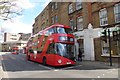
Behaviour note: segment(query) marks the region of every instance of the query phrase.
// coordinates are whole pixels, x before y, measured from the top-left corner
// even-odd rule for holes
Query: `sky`
[[[2,21],[0,19],[0,33],[3,29],[5,31],[3,32],[14,33],[32,33],[32,26],[35,21],[34,21],[35,19],[41,12],[48,4],[51,0],[18,0],[18,2],[16,2],[18,7],[18,8],[22,8],[23,10],[22,15],[14,17],[12,20]],[[3,42],[3,37],[4,36],[0,35],[0,42]]]
[[[41,14],[40,13],[51,0],[18,0],[17,5],[23,9],[22,15],[21,16],[17,16],[11,20],[6,21],[2,22],[0,22],[0,26],[6,31],[4,32],[15,33],[32,33],[32,26],[34,22],[34,19],[39,15],[37,14]]]

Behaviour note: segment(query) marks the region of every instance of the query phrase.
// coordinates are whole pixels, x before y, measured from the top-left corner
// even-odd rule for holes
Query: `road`
[[[58,67],[45,66],[41,64],[29,61],[26,60],[26,58],[25,54],[20,54],[16,55],[9,53],[1,55],[1,59],[0,57],[2,64],[3,74],[4,74],[3,78],[118,78],[118,68],[110,68],[102,66],[95,65],[82,63],[74,65],[74,66]]]

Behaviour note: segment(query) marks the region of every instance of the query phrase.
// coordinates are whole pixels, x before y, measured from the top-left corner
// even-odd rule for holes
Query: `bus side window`
[[[41,54],[43,52],[41,51],[37,51],[38,54]]]
[[[45,33],[45,36],[49,36],[50,35],[48,29]]]
[[[42,33],[39,33],[37,37],[39,38],[37,39],[40,39],[42,35]]]
[[[47,50],[47,54],[54,54],[55,52],[55,48],[54,50],[55,47],[53,43],[51,44],[50,44]]]
[[[54,34],[54,28],[50,28],[52,29],[49,29],[49,34],[51,34],[49,35]]]
[[[29,53],[34,53],[32,49],[29,49]]]

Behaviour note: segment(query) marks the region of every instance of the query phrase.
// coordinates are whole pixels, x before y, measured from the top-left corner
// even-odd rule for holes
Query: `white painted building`
[[[75,42],[75,46],[76,50],[75,48],[76,57],[77,56],[79,52],[78,53],[78,49],[80,46],[77,41],[79,39],[83,39],[83,60],[89,60],[94,61],[95,59],[95,55],[94,42],[94,38],[99,38],[103,35],[100,33],[104,31],[104,29],[102,28],[97,28],[93,29],[92,25],[90,23],[88,26],[88,29],[85,29],[82,31],[75,32],[74,34],[76,38]],[[112,27],[107,29],[111,29],[109,30],[112,31],[118,28],[119,27]],[[112,34],[111,35],[112,37]]]

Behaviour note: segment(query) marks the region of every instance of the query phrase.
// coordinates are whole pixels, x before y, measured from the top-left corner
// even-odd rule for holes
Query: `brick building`
[[[118,30],[116,31],[120,30],[120,2],[108,2],[110,3],[102,2],[93,2],[95,3],[91,3],[92,12],[91,10],[92,17],[91,21],[93,26],[97,29],[98,28],[100,28],[104,30],[106,29],[108,32],[108,28],[111,32],[110,32],[111,34],[111,52],[113,60],[118,61],[118,58],[120,58],[120,40],[114,41],[113,37],[112,32]],[[101,38],[97,37],[95,38],[94,38],[95,54],[96,58],[95,56],[95,60],[101,60],[106,61],[110,60],[108,59],[109,55],[109,42],[107,38],[107,43],[106,43],[103,41],[99,39]],[[120,35],[120,32],[119,33]]]
[[[83,42],[84,50],[85,60],[96,60],[105,61],[109,61],[109,45],[108,36],[107,39],[107,43],[104,42],[106,41],[101,40],[102,33],[105,29],[107,32],[107,37],[108,35],[108,28],[110,31],[110,36],[111,36],[110,40],[111,44],[110,43],[111,47],[111,52],[113,60],[114,61],[118,61],[118,58],[120,58],[120,42],[119,40],[115,41],[114,42],[113,35],[113,31],[117,31],[117,33],[119,29],[120,31],[120,2],[94,2],[90,3],[91,2],[87,3],[86,2],[87,6],[86,7],[82,7],[87,9],[83,9],[83,16],[84,16],[83,20],[83,24],[87,24],[83,26],[85,27],[84,28],[83,32],[81,31],[79,31],[75,32],[75,35],[77,35],[79,42],[80,40],[80,46],[82,41]],[[87,11],[84,11],[85,10]],[[120,35],[120,32],[119,33]]]
[[[99,60],[104,61],[108,60],[109,54],[108,56],[108,53],[104,53],[106,50],[108,52],[108,43],[103,43],[105,42],[101,40],[101,32],[104,31],[104,28],[111,29],[109,30],[119,29],[120,17],[120,13],[118,9],[120,9],[120,3],[118,2],[113,3],[97,2],[50,2],[42,12],[35,18],[35,22],[33,25],[33,34],[35,34],[46,27],[50,26],[50,25],[58,23],[61,24],[68,25],[73,29],[75,37],[76,37],[75,42],[75,50],[76,56],[78,53],[78,48],[80,47],[83,53],[83,59],[86,60]],[[120,56],[120,51],[119,47],[120,45],[119,41],[112,41],[112,52],[115,62]],[[106,46],[107,46],[107,47],[103,47]],[[116,26],[118,27],[115,27]]]
[[[50,15],[49,10],[49,6],[46,6],[44,10],[35,18],[35,23],[33,25],[32,33],[35,34],[39,32],[41,30],[47,27],[48,26],[50,26],[50,21],[49,17],[50,19],[49,13]]]

